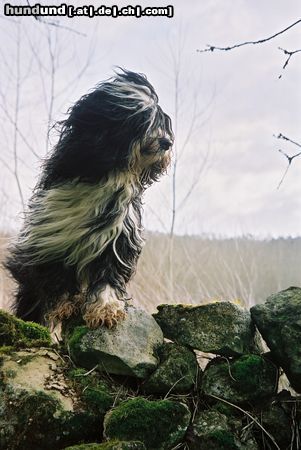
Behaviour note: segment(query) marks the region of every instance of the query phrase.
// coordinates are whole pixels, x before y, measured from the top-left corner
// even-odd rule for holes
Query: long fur
[[[143,192],[166,171],[170,161],[170,154],[173,138],[170,118],[159,107],[157,94],[144,75],[123,70],[113,78],[100,84],[91,92],[84,96],[70,109],[68,118],[60,124],[60,138],[52,153],[45,161],[41,178],[30,201],[23,228],[6,264],[18,284],[14,308],[16,315],[24,319],[44,323],[48,320],[62,320],[80,312],[89,326],[94,327],[104,323],[110,327],[124,316],[124,302],[127,298],[126,285],[134,272],[143,243],[141,219]]]

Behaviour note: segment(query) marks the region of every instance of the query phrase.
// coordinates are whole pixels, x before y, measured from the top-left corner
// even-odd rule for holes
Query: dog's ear
[[[97,89],[83,97],[68,111],[69,117],[59,125],[60,138],[52,154],[44,165],[44,172],[39,186],[46,189],[58,183],[77,178],[84,181],[97,182],[113,169],[121,169],[126,167],[129,159],[130,144],[133,139],[133,129],[124,125],[120,111],[109,101],[109,95],[101,90]]]

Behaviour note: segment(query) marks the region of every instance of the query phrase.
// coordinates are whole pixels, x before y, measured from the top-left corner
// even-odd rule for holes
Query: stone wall
[[[265,304],[254,306],[249,312],[230,302],[218,302],[197,306],[183,305],[161,305],[153,316],[132,307],[128,308],[126,319],[113,329],[99,328],[95,330],[88,329],[79,317],[64,324],[62,345],[51,344],[49,332],[39,325],[24,322],[4,312],[0,316],[0,449],[10,450],[103,449],[119,450],[234,449],[301,449],[301,399],[298,394],[301,390],[301,289],[293,287],[267,298]],[[283,377],[287,382],[283,388]]]

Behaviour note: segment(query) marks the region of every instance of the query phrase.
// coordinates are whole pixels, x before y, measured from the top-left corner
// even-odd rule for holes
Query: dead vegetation
[[[134,300],[134,304],[139,305],[151,312],[155,311],[157,305],[161,303],[200,303],[210,300],[230,299],[246,307],[262,302],[271,294],[293,285],[301,285],[301,279],[300,269],[301,263],[301,238],[283,238],[264,240],[256,240],[250,237],[245,237],[228,239],[208,237],[174,236],[173,259],[169,260],[169,235],[150,233],[147,237],[146,243],[139,261],[136,275],[130,285],[130,292]],[[2,267],[0,273],[0,306],[8,310],[14,284]],[[9,239],[8,235],[2,234],[0,238],[0,262],[2,263],[6,254]],[[169,276],[170,272],[169,264],[172,264],[173,282],[173,288],[171,293]]]

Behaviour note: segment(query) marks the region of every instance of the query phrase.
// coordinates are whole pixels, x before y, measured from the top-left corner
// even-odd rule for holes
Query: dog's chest
[[[117,185],[112,182],[100,185],[90,185],[83,183],[71,183],[54,188],[48,191],[40,192],[33,198],[26,225],[19,244],[29,256],[32,264],[44,262],[64,261],[68,265],[76,266],[79,273],[90,263],[101,255],[108,246],[114,247],[118,238],[122,236],[125,243],[138,251],[143,241],[141,233],[140,200],[132,185]]]

